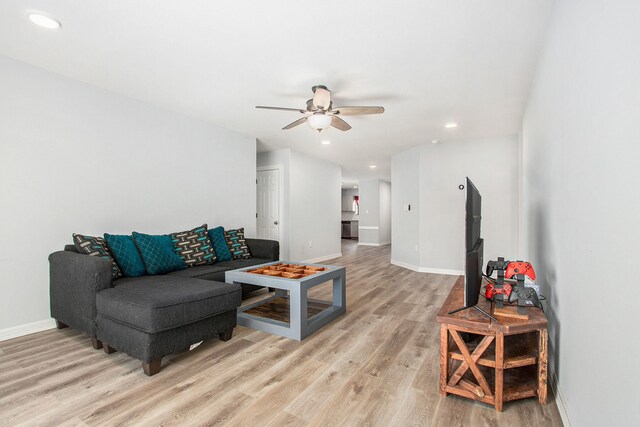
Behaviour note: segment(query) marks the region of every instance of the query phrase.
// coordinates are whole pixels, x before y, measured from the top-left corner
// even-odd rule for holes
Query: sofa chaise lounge
[[[279,254],[279,245],[277,241],[246,238],[252,258],[221,262],[210,265],[192,267],[160,275],[112,279],[112,263],[108,259],[79,253],[74,245],[67,245],[64,250],[53,253],[49,256],[50,266],[50,296],[51,314],[60,329],[69,326],[88,334],[95,349],[103,348],[106,354],[118,350],[142,361],[144,373],[151,376],[160,370],[162,357],[188,349],[190,345],[216,336],[225,341],[231,338],[233,329],[236,325],[236,310],[244,296],[260,288],[252,285],[235,285],[223,283],[225,271],[278,260]]]

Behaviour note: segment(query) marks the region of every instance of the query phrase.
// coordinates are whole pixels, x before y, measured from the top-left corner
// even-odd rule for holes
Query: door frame
[[[284,214],[283,191],[283,172],[284,168],[282,164],[275,164],[277,165],[261,166],[257,166],[256,172],[266,171],[271,170],[279,170],[279,216],[278,223],[279,227],[278,240],[281,245],[283,244],[283,224],[284,226],[283,218]],[[256,177],[256,198],[257,196],[257,179]],[[256,216],[256,231],[257,229],[257,218]],[[256,212],[257,210],[257,203],[256,205]]]

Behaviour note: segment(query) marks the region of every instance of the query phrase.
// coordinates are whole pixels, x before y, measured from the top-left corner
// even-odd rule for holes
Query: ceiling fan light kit
[[[323,113],[315,113],[307,117],[307,123],[311,128],[316,130],[319,132],[331,126],[332,121],[331,116],[327,115]]]
[[[377,114],[382,114],[384,111],[384,107],[378,106],[358,106],[340,107],[334,108],[331,98],[331,92],[323,85],[316,85],[311,88],[314,94],[313,98],[307,101],[305,109],[287,108],[283,107],[255,106],[259,109],[264,109],[288,111],[296,111],[301,113],[305,116],[297,120],[284,127],[283,130],[287,130],[297,126],[306,121],[309,126],[319,132],[332,126],[342,131],[347,131],[352,127],[338,116],[347,116]]]

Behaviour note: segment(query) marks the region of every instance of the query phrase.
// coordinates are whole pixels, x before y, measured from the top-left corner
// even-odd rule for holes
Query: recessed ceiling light
[[[377,166],[373,164],[368,166],[370,167],[368,168],[372,169],[375,169]]]
[[[354,185],[353,188],[356,189],[359,187],[356,185]]]
[[[449,122],[444,125],[445,128],[454,128],[458,127],[458,124],[455,122]]]
[[[61,23],[55,19],[45,15],[34,13],[28,15],[29,19],[35,24],[43,28],[50,29],[58,29],[61,27]]]
[[[331,141],[327,140],[324,140],[322,141],[321,142],[322,145],[327,145],[331,144]]]
[[[440,141],[438,139],[434,139],[430,142],[432,142],[432,144],[439,144]]]

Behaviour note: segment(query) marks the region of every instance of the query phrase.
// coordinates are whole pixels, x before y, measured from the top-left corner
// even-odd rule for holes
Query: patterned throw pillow
[[[183,260],[187,267],[212,264],[216,261],[216,255],[213,250],[211,242],[208,236],[207,224],[203,224],[202,226],[186,231],[170,234],[176,252]]]
[[[244,259],[251,258],[251,254],[247,245],[244,235],[244,228],[233,230],[225,230],[225,239],[228,247],[233,259]]]
[[[164,274],[170,272],[186,268],[185,262],[175,252],[172,240],[169,235],[150,235],[133,232],[133,239],[143,259],[147,273],[150,275]]]
[[[105,233],[104,238],[108,247],[113,255],[124,276],[127,277],[138,277],[146,274],[144,263],[140,254],[133,240],[132,236],[126,235],[113,235]]]
[[[213,229],[209,229],[208,234],[218,261],[220,262],[227,261],[231,261],[232,257],[226,242],[224,229],[221,225]]]
[[[108,248],[103,238],[99,237],[86,236],[84,235],[73,233],[73,241],[76,248],[80,253],[86,254],[92,256],[97,256],[108,259],[112,262],[112,278],[116,279],[122,276],[122,272]]]

